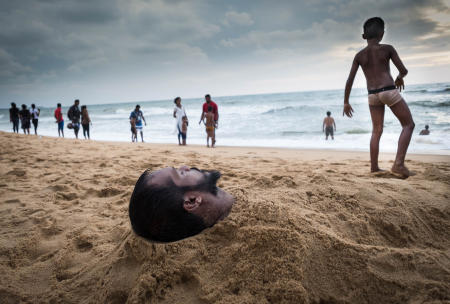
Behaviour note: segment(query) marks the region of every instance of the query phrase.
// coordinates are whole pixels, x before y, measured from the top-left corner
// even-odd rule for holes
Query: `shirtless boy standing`
[[[209,105],[208,110],[208,111],[204,116],[204,122],[206,127],[207,139],[207,147],[210,147],[209,142],[210,137],[211,139],[211,147],[213,147],[214,149],[215,143],[215,133],[216,123],[214,119],[213,107]]]
[[[328,136],[331,135],[332,140],[334,140],[334,131],[336,131],[336,125],[333,117],[331,117],[331,112],[329,111],[327,111],[327,117],[324,118],[323,125],[323,132],[327,133],[326,134],[326,140],[328,140]]]
[[[349,102],[349,98],[354,79],[360,65],[366,78],[368,93],[368,100],[373,126],[372,136],[370,144],[371,172],[383,171],[378,167],[379,142],[382,134],[385,109],[385,105],[389,106],[391,110],[398,119],[402,126],[402,131],[399,138],[396,158],[391,170],[395,174],[403,177],[407,177],[411,175],[409,171],[404,164],[405,158],[407,151],[415,125],[412,118],[410,111],[405,101],[399,93],[404,87],[404,83],[403,79],[408,73],[399,56],[393,46],[384,44],[380,44],[384,34],[384,22],[380,17],[375,17],[367,20],[364,24],[364,33],[362,37],[367,40],[367,46],[355,56],[345,88],[344,106],[343,113],[351,118],[353,114],[353,110]],[[395,82],[390,73],[390,68],[389,63],[391,59],[399,72]]]

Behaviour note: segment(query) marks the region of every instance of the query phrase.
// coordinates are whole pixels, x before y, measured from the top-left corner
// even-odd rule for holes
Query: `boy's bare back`
[[[332,117],[328,117],[328,116],[324,118],[324,123],[326,127],[333,126],[334,122],[334,119]]]
[[[381,44],[372,44],[374,45],[369,45],[359,52],[355,57],[354,64],[360,65],[364,73],[367,83],[367,89],[372,90],[395,85],[390,72],[390,61],[391,59],[401,73],[406,70],[395,49],[391,45]]]

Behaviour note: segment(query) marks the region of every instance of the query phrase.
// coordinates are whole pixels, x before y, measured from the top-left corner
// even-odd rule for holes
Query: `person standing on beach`
[[[74,106],[73,104],[69,109],[67,114],[69,119],[72,123],[72,127],[73,127],[76,138],[78,139],[78,134],[80,127],[80,122],[81,112],[79,108],[79,101],[77,98],[74,102]]]
[[[363,26],[364,32],[362,37],[367,40],[367,46],[358,53],[355,56],[345,88],[344,106],[343,113],[351,118],[354,112],[349,102],[349,98],[354,79],[358,69],[361,65],[367,82],[369,107],[373,124],[373,128],[370,146],[371,170],[373,172],[383,171],[378,166],[379,143],[383,128],[385,105],[389,106],[391,110],[401,123],[402,131],[399,138],[396,158],[391,170],[393,174],[401,176],[405,178],[411,175],[404,163],[407,151],[415,125],[409,108],[405,101],[399,93],[404,87],[404,83],[403,79],[408,73],[394,47],[390,45],[380,44],[384,34],[384,21],[378,17],[367,19]],[[390,61],[391,59],[400,73],[394,81],[390,73]]]
[[[214,115],[214,120],[216,124],[216,129],[218,125],[219,114],[218,113],[218,108],[217,104],[213,101],[211,99],[210,95],[208,94],[206,95],[205,96],[205,102],[202,107],[202,112],[199,123],[200,124],[203,120],[205,116],[208,111],[208,107],[211,106],[212,108],[212,112]]]
[[[89,128],[92,123],[89,116],[86,105],[83,105],[81,108],[81,122],[83,130],[83,134],[85,139],[90,139],[90,132]]]
[[[21,126],[24,132],[24,134],[30,134],[30,121],[31,117],[30,112],[25,104],[22,104],[22,109],[23,110],[19,111],[19,115],[21,122]]]
[[[188,121],[186,112],[184,107],[181,103],[181,98],[177,96],[174,100],[175,105],[174,109],[173,116],[176,120],[176,125],[178,132],[178,141],[179,145],[186,145],[186,139],[183,135],[182,129],[183,125],[183,117],[186,117],[187,123],[188,125]],[[180,142],[182,138],[183,142]]]
[[[327,133],[326,134],[326,140],[328,140],[328,136],[331,135],[332,140],[334,140],[334,132],[332,131],[336,131],[336,125],[333,117],[331,117],[331,112],[329,111],[327,111],[327,115],[324,119],[323,124],[323,132]]]
[[[40,113],[40,109],[37,109],[35,105],[36,104],[32,104],[31,106],[30,113],[32,120],[32,121],[34,128],[35,135],[37,135],[38,120],[39,118]]]
[[[14,102],[12,103],[11,104],[11,108],[9,109],[10,121],[13,125],[13,131],[14,133],[18,133],[19,131],[19,119],[20,121],[19,114],[19,110]]]
[[[208,112],[204,115],[204,119],[205,127],[207,135],[207,147],[210,147],[209,142],[210,137],[211,139],[211,147],[214,148],[215,146],[215,127],[216,125],[215,116],[213,112],[213,108],[214,107],[210,106],[208,108]]]
[[[58,136],[59,138],[62,134],[62,137],[64,137],[64,121],[61,107],[61,103],[59,103],[58,102],[57,107],[54,112],[54,116],[58,125]]]
[[[146,121],[143,115],[143,113],[140,109],[140,105],[136,105],[135,110],[132,112],[131,113],[129,118],[130,120],[134,119],[136,132],[139,131],[141,136],[141,141],[144,142],[143,137],[143,128],[142,121],[144,121],[146,127]],[[137,134],[136,136],[136,142],[137,140]]]

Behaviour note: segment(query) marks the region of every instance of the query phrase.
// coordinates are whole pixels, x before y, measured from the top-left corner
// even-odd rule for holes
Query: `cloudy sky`
[[[362,25],[367,17],[380,16],[387,22],[384,42],[395,46],[410,72],[406,79],[406,84],[450,81],[450,0],[337,0],[333,1],[311,0],[299,1],[247,0],[210,1],[144,0],[111,0],[89,1],[46,0],[32,1],[0,1],[0,107],[6,107],[10,102],[52,105],[58,101],[68,105],[77,97],[84,103],[108,103],[143,100],[167,99],[179,95],[183,97],[198,97],[210,92],[214,96],[343,88],[355,52],[364,47],[365,41],[361,39]],[[364,87],[365,83],[360,71],[355,86]]]

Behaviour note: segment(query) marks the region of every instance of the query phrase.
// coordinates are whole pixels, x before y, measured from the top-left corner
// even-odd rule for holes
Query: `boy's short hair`
[[[212,106],[208,106],[208,112],[212,112],[212,108],[213,110]]]
[[[206,98],[210,98],[211,97],[210,94],[206,94],[205,97]]]
[[[379,37],[384,33],[384,22],[382,18],[378,17],[374,17],[367,20],[366,21],[363,26],[364,33],[363,34],[363,38],[366,39],[371,39]]]
[[[31,104],[31,107],[34,108],[35,108],[35,104]]]
[[[330,116],[332,114],[330,113],[332,112],[328,111],[326,112],[327,116]]]
[[[61,103],[59,103],[58,102],[57,107],[61,107]]]

